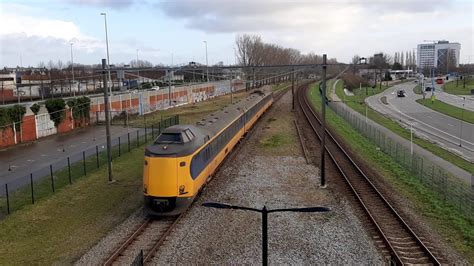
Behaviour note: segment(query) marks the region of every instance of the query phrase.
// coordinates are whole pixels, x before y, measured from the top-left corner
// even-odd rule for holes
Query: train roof
[[[146,155],[151,156],[182,156],[190,154],[200,147],[220,132],[220,131],[227,126],[241,114],[255,105],[263,99],[263,98],[272,93],[269,91],[259,90],[255,90],[247,97],[234,102],[215,112],[207,115],[193,125],[177,125],[166,128],[153,144],[146,148]],[[182,141],[180,142],[160,142],[160,137],[167,134],[177,136],[181,136],[186,130],[190,130],[194,136],[189,142]]]
[[[232,122],[236,118],[242,113],[249,109],[262,100],[266,96],[270,94],[271,92],[267,90],[254,90],[250,95],[245,98],[237,100],[232,104],[230,104],[221,109],[202,118],[200,121],[196,122],[196,126],[212,133],[211,138]]]

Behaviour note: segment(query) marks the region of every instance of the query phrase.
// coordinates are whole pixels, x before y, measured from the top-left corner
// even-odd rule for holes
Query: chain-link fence
[[[34,171],[27,175],[5,184],[3,188],[0,188],[0,218],[24,207],[29,204],[33,204],[38,200],[49,196],[59,189],[63,187],[71,184],[78,179],[88,175],[96,171],[103,165],[107,163],[107,158],[106,145],[103,144],[81,151],[52,163],[48,166]],[[121,136],[112,138],[112,160],[113,160],[130,151],[152,141],[160,134],[163,129],[173,125],[179,124],[179,116],[174,116],[162,120],[155,125],[147,126],[129,132]]]
[[[411,151],[411,149],[406,147],[401,143],[382,132],[377,128],[367,122],[364,117],[349,110],[347,106],[340,102],[332,102],[328,105],[332,110],[350,124],[354,128],[373,143],[383,152],[391,157],[399,164],[410,171],[412,175],[418,179],[423,185],[440,196],[440,200],[463,213],[472,220],[474,220],[474,185],[466,183],[453,176],[443,168],[421,155]]]

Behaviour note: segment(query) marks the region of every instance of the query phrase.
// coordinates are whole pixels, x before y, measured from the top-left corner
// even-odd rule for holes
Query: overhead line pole
[[[295,108],[295,96],[294,98],[295,92],[295,74],[294,69],[293,67],[293,72],[291,74],[292,90],[292,109],[294,112]]]
[[[321,104],[322,102],[322,124],[321,122],[322,128],[321,150],[320,174],[321,172],[321,187],[324,188],[326,187],[325,170],[325,151],[326,123],[326,119],[325,114],[326,110],[326,80],[327,64],[326,66],[327,55],[323,54],[322,76],[322,84],[321,88],[322,90],[321,95],[322,99]]]

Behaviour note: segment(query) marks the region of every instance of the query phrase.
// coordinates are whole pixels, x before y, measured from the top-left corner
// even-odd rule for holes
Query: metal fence
[[[49,196],[59,189],[71,184],[78,179],[94,172],[107,163],[106,144],[93,147],[76,153],[68,157],[52,163],[48,166],[34,171],[27,175],[5,184],[3,188],[0,188],[0,218],[6,217],[5,216],[30,204],[34,204],[38,200]],[[152,141],[160,134],[163,129],[173,125],[179,124],[179,116],[174,116],[162,120],[155,125],[148,126],[134,130],[118,137],[112,138],[112,160],[118,158],[134,149],[139,147]]]
[[[380,131],[379,129],[369,124],[364,117],[349,110],[347,106],[340,102],[332,102],[328,105],[332,110],[346,121],[361,134],[369,140],[383,152],[391,157],[400,165],[405,169],[409,170],[411,174],[427,188],[436,193],[441,201],[447,204],[465,214],[469,219],[474,220],[474,186],[466,183],[453,176],[443,168],[421,155],[414,152],[412,153],[410,148],[405,147],[403,144]]]

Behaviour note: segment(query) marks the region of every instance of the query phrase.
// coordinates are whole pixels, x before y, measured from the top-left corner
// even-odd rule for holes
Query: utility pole
[[[231,104],[233,104],[233,91],[232,76],[230,79],[230,85],[229,83],[230,87],[231,100]]]
[[[291,75],[292,89],[292,109],[294,112],[295,108],[295,96],[294,98],[295,92],[295,70],[293,67],[293,71]]]
[[[168,95],[169,103],[169,107],[171,107],[171,70],[166,71],[168,72],[168,90],[169,88]]]
[[[139,62],[138,53],[139,49],[136,49],[136,60],[137,74],[138,78],[137,76],[137,85],[140,78],[139,66]]]
[[[326,103],[326,85],[327,59],[327,55],[323,54],[322,76],[322,110],[322,130],[321,151],[321,161],[320,165],[321,179],[321,187],[324,188],[326,187],[325,172],[325,153],[326,121],[325,113]]]
[[[207,81],[209,84],[209,75],[208,60],[208,52],[207,45],[207,41],[203,41],[205,44],[206,60],[206,71]]]
[[[253,74],[253,80],[252,89],[255,89],[256,76],[255,75],[255,68],[252,68]]]
[[[105,85],[107,84],[106,69],[107,68],[108,70],[107,62],[109,62],[105,59],[102,59],[102,67],[103,81],[104,87],[103,85],[104,93],[104,106],[105,110],[106,130],[107,152],[108,177],[108,182],[113,182],[112,169],[112,163],[111,142],[110,127],[109,106],[108,90]]]

